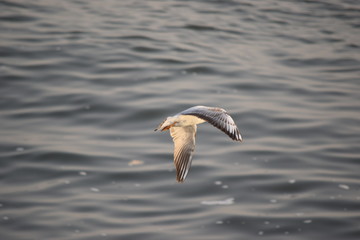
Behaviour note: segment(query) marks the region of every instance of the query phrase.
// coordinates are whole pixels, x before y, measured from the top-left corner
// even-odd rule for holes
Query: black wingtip
[[[177,179],[179,178],[176,179],[177,183],[184,183],[185,179]]]

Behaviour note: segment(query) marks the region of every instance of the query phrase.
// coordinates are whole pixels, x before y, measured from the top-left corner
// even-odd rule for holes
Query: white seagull
[[[177,176],[176,178],[178,182],[183,182],[190,168],[192,160],[192,156],[195,148],[195,140],[197,125],[206,121],[208,122],[225,133],[231,138],[236,141],[242,141],[242,138],[238,129],[234,121],[228,113],[223,108],[200,106],[194,106],[179,113],[173,116],[167,117],[154,131],[160,130],[163,131],[170,129],[170,134],[173,139],[174,145],[174,163],[176,168]]]

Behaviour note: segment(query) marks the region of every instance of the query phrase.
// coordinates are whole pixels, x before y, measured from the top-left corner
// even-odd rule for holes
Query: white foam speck
[[[64,180],[64,184],[70,184],[70,181],[68,180]]]
[[[216,224],[223,224],[223,221],[219,220],[220,221],[216,221]]]
[[[4,216],[3,219],[3,220],[7,221],[5,220],[9,220],[9,217],[8,216]]]
[[[221,185],[223,183],[220,181],[215,181],[214,184],[217,185]]]
[[[302,221],[307,224],[311,223],[313,221],[309,219],[307,220]]]
[[[291,179],[288,181],[290,184],[293,184],[297,181],[295,179]]]
[[[277,203],[277,200],[275,199],[271,199],[270,202],[273,203]]]
[[[91,191],[95,192],[99,192],[100,190],[97,188],[91,188]]]
[[[222,185],[222,188],[226,189],[229,188],[228,185]]]
[[[85,171],[81,171],[80,170],[79,175],[84,176],[88,175],[87,174]]]
[[[259,231],[258,234],[259,236],[260,234],[260,236],[264,234],[264,232],[263,231]]]
[[[227,198],[229,199],[214,201],[202,201],[201,204],[208,205],[230,205],[234,204],[234,198]]]
[[[338,187],[345,190],[349,190],[350,188],[348,185],[342,184],[337,185],[340,186]]]
[[[18,147],[17,146],[16,151],[20,152],[26,150],[22,147]]]

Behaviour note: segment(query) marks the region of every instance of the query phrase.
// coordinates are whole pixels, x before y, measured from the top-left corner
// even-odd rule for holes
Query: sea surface
[[[315,1],[281,0],[197,0],[191,1],[169,0],[106,0],[100,1],[90,0],[0,0],[0,240],[7,240],[116,240],[178,240],[299,239],[360,240],[360,2],[356,0],[319,0]],[[244,139],[242,143],[233,141],[219,130],[206,123],[198,125],[197,142],[192,167],[184,184],[176,183],[173,161],[173,143],[169,133],[152,131],[166,118],[194,105],[218,106],[226,109],[237,124]]]

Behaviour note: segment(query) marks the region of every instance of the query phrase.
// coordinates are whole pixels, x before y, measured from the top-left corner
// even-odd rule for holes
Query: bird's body
[[[225,110],[221,108],[201,106],[196,106],[185,110],[171,117],[166,118],[158,127],[155,131],[158,130],[164,131],[170,129],[170,134],[174,142],[174,162],[177,173],[177,181],[182,182],[184,181],[191,165],[192,157],[195,147],[195,139],[197,126],[196,125],[204,122],[208,122],[222,131],[235,141],[242,141],[242,138],[238,129],[230,115]]]

